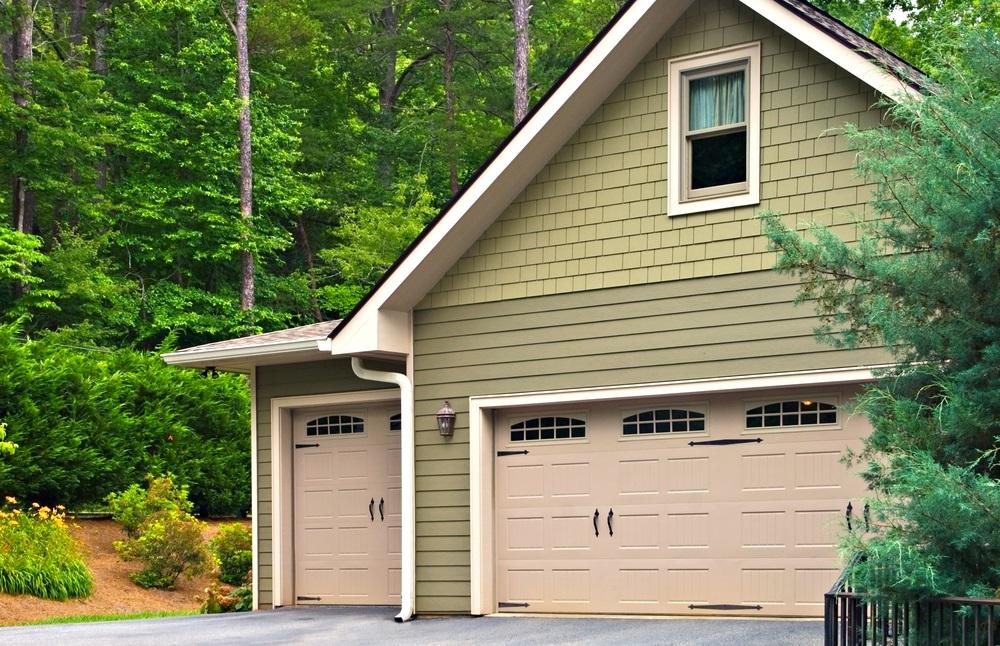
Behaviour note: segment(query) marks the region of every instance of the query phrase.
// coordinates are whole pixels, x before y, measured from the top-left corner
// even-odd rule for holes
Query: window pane
[[[689,85],[690,104],[689,109],[689,130],[696,130],[743,122],[745,117],[744,71],[738,71],[692,80]]]
[[[691,139],[691,190],[742,182],[746,181],[746,132],[743,131],[716,136]]]

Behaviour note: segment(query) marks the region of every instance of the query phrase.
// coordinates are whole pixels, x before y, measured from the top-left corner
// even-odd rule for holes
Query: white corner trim
[[[248,383],[250,391],[250,397],[251,469],[251,510],[252,556],[251,581],[252,595],[252,610],[258,610],[260,598],[259,585],[259,545],[260,541],[259,530],[258,472],[257,425],[257,390],[256,367],[251,367],[248,377]]]
[[[875,371],[890,365],[776,373],[628,385],[475,396],[469,397],[470,519],[470,592],[471,614],[477,615],[497,613],[497,601],[494,580],[494,441],[493,410],[509,407],[583,403],[646,397],[677,396],[769,389],[779,389],[800,386],[817,386],[871,382],[875,379]]]
[[[312,395],[271,398],[270,403],[271,496],[272,502],[272,603],[274,607],[294,605],[293,516],[293,499],[294,485],[292,469],[292,430],[291,416],[292,410],[320,406],[335,406],[399,400],[398,390],[390,388],[382,389]],[[258,512],[254,509],[255,521]]]
[[[743,4],[799,40],[822,56],[888,97],[897,100],[906,96],[919,97],[919,92],[883,69],[877,64],[834,38],[793,12],[773,0],[740,0]]]

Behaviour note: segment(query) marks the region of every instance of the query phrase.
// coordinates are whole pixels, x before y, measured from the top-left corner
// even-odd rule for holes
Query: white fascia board
[[[250,360],[263,357],[274,358],[281,355],[316,351],[317,338],[292,341],[282,341],[249,346],[201,351],[192,351],[169,353],[161,355],[162,360],[169,365],[198,367],[230,361]]]
[[[920,92],[885,70],[876,63],[834,38],[806,20],[773,0],[739,0],[746,6],[814,50],[819,54],[887,97],[898,100],[907,96],[920,97]]]
[[[366,334],[360,330],[374,324],[369,312],[384,310],[400,313],[409,312],[484,232],[656,44],[693,1],[637,0],[604,36],[558,88],[531,116],[518,133],[465,191],[364,305],[334,337],[335,354],[350,354],[371,349],[361,350]],[[342,344],[337,341],[341,335],[346,339]],[[350,338],[363,343],[357,346]]]

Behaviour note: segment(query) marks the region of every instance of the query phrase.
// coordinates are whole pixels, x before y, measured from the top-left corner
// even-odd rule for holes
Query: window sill
[[[760,200],[755,190],[749,193],[690,201],[679,203],[671,200],[668,209],[668,216],[684,215],[759,204]]]

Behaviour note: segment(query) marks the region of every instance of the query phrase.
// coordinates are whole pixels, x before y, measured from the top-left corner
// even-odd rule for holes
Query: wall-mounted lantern
[[[453,436],[456,414],[449,401],[445,401],[444,405],[438,410],[436,415],[438,428],[440,435],[447,438]]]

